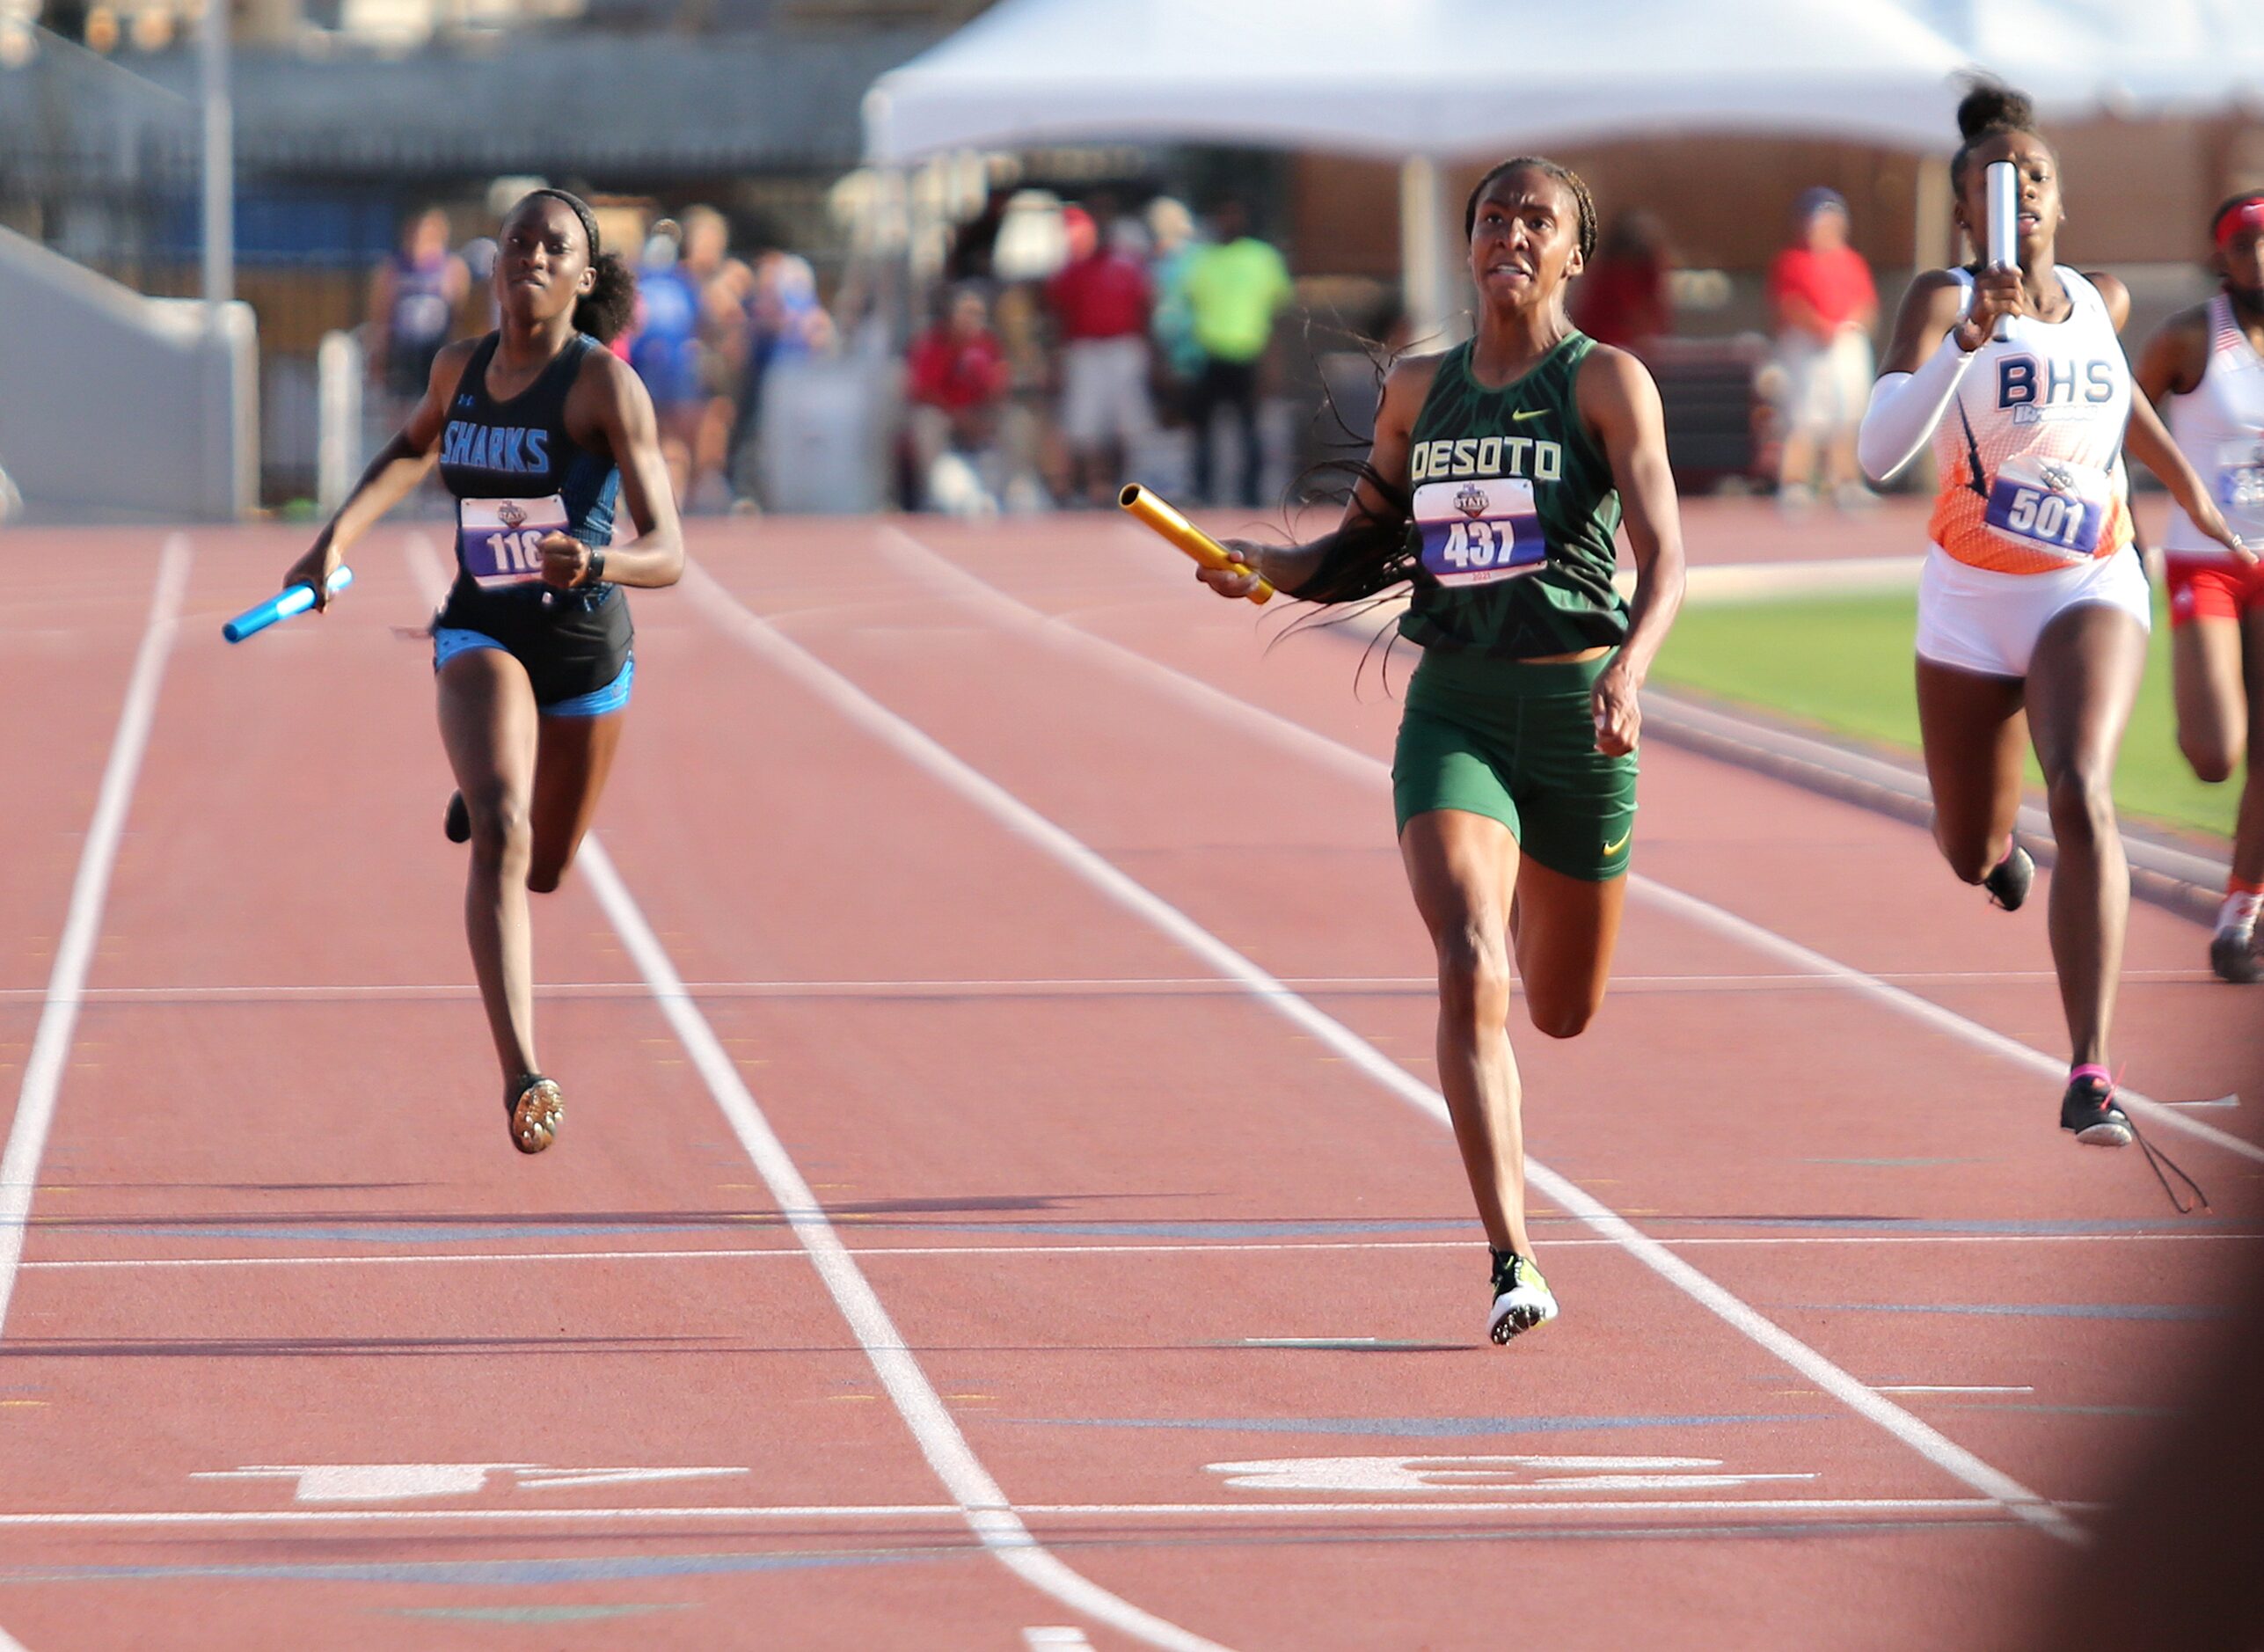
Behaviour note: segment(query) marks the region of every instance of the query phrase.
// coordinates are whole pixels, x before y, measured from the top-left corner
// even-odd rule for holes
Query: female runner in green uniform
[[[1524,157],[1498,164],[1480,182],[1465,208],[1471,274],[1480,298],[1476,339],[1443,355],[1400,360],[1387,376],[1371,453],[1337,531],[1287,548],[1231,541],[1226,548],[1253,572],[1202,570],[1201,580],[1226,597],[1246,595],[1257,575],[1309,602],[1355,602],[1403,581],[1413,587],[1399,632],[1425,650],[1410,683],[1392,770],[1399,842],[1413,897],[1435,948],[1440,990],[1437,1059],[1459,1146],[1494,1259],[1489,1334],[1498,1343],[1555,1316],[1558,1305],[1535,1266],[1525,1217],[1519,1077],[1506,1031],[1514,961],[1534,1026],[1553,1038],[1576,1036],[1601,1005],[1623,908],[1635,807],[1638,691],[1680,605],[1683,557],[1657,388],[1635,357],[1581,335],[1567,319],[1563,290],[1596,245],[1596,211],[1581,180],[1555,162]],[[1632,605],[1614,590],[1615,531],[1624,517],[1639,577]]]

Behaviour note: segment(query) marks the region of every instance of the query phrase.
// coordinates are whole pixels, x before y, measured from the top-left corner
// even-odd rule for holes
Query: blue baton
[[[223,636],[230,644],[238,643],[274,625],[310,610],[314,604],[315,594],[311,585],[303,582],[295,584],[228,621],[223,627]],[[329,595],[335,596],[350,586],[354,577],[350,567],[341,565],[331,575],[328,583]]]

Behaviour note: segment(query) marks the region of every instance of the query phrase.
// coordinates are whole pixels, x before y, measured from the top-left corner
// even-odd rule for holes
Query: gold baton
[[[1188,522],[1176,508],[1136,482],[1123,486],[1118,500],[1122,509],[1206,568],[1254,573],[1246,563],[1238,562],[1215,540]],[[1264,604],[1274,595],[1274,588],[1261,577],[1247,597],[1253,603]]]

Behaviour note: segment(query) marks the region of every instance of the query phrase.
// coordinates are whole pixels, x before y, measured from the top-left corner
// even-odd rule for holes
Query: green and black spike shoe
[[[1495,1344],[1506,1344],[1514,1337],[1558,1317],[1559,1303],[1532,1262],[1511,1251],[1493,1250],[1493,1302],[1488,1327],[1489,1337]]]

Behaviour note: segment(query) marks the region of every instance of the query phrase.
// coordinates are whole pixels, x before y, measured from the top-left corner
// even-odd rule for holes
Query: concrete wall
[[[147,299],[11,232],[0,230],[0,462],[33,509],[43,512],[133,513],[173,519],[230,519],[247,514],[257,503],[259,447],[257,326],[249,306],[238,303],[213,311],[199,301]]]

